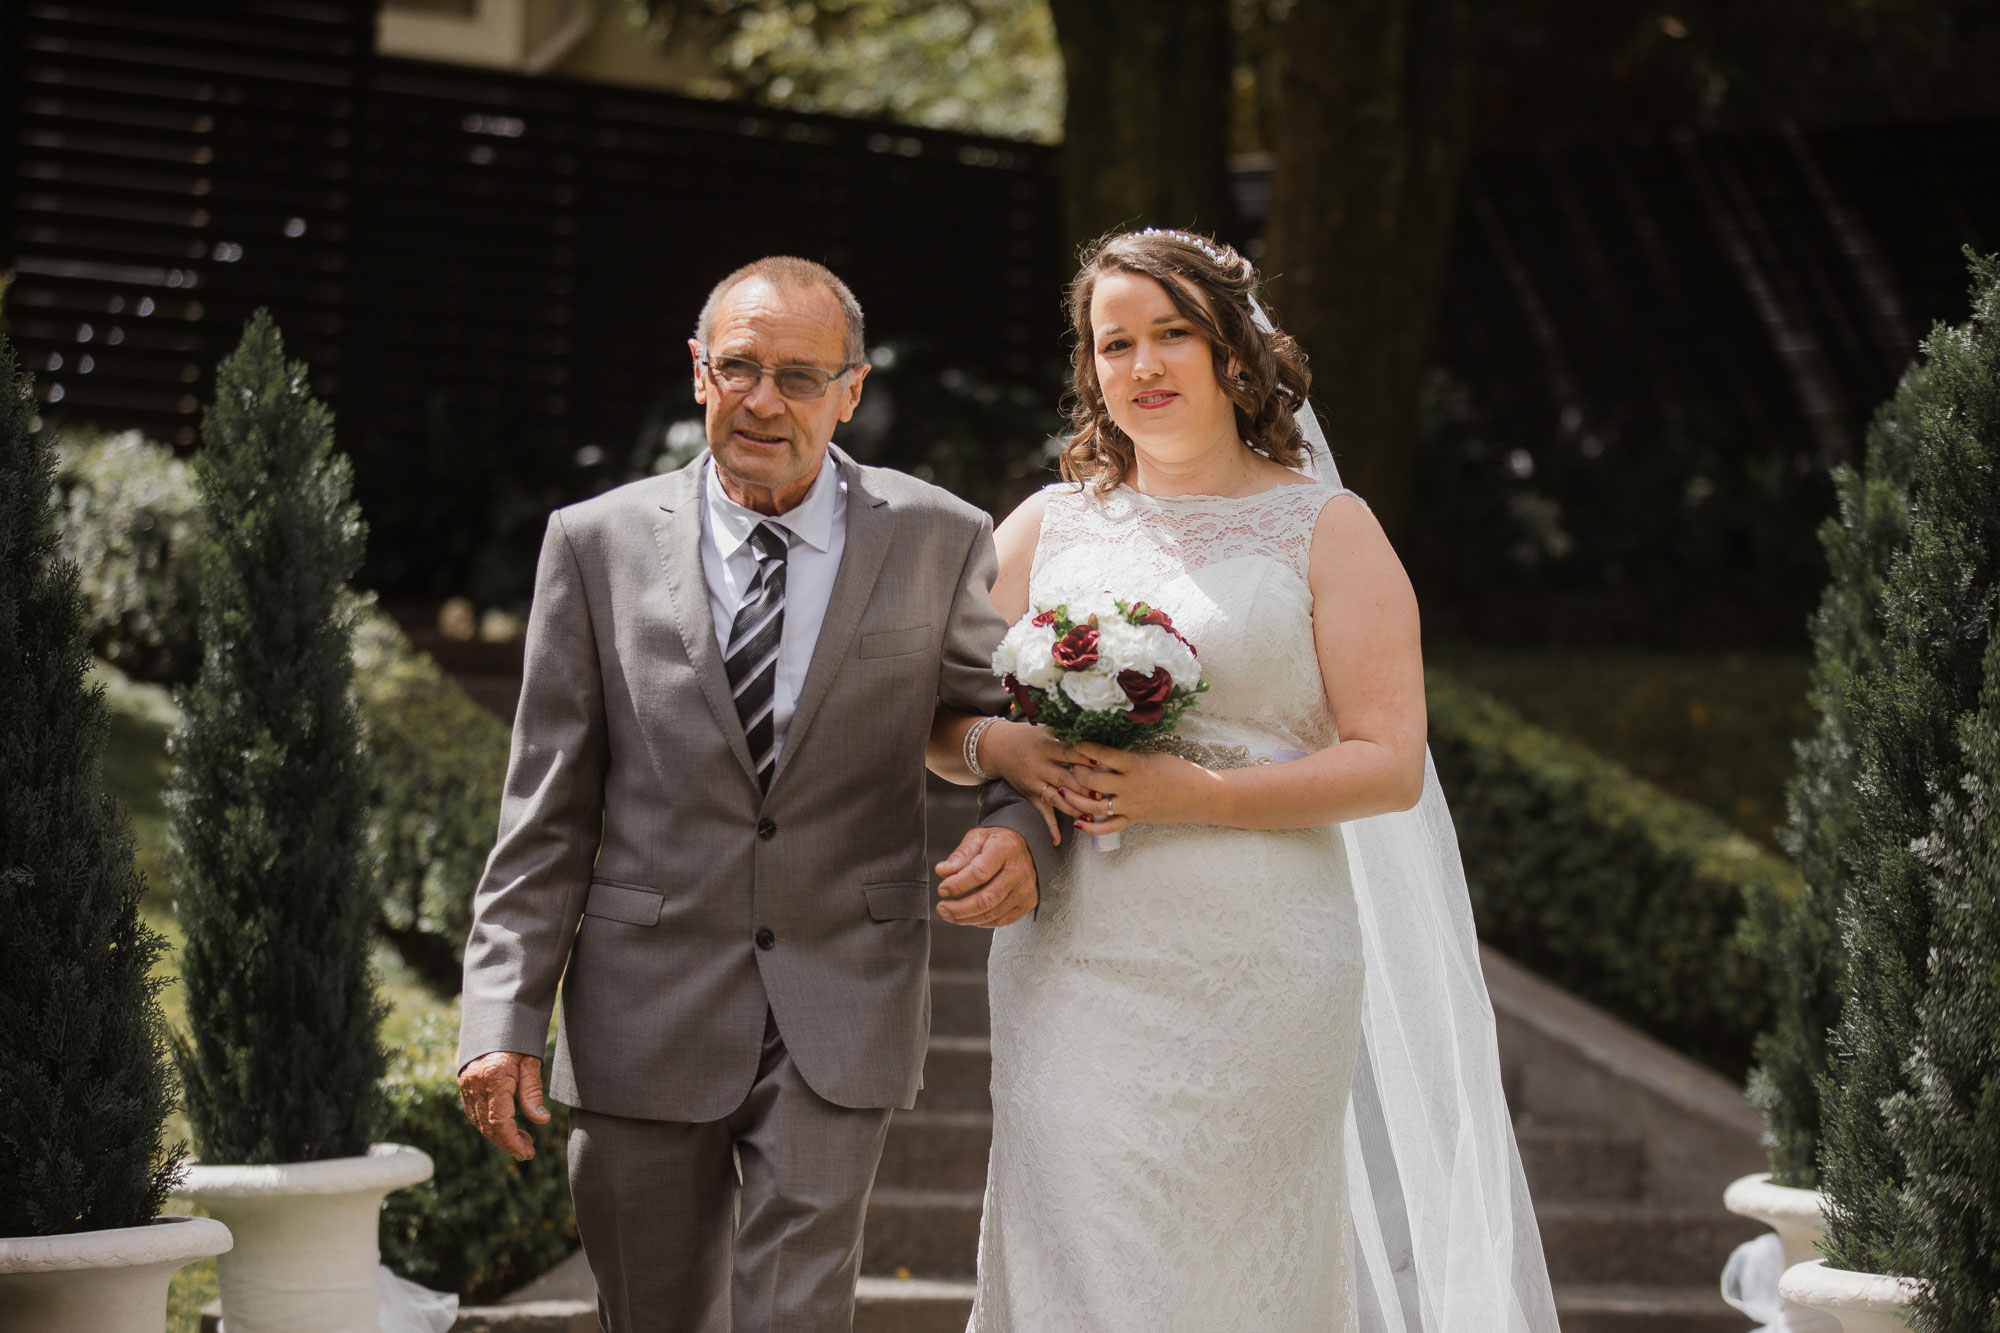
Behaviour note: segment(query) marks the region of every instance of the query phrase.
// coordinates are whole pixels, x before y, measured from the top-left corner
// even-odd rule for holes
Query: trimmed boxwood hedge
[[[435,1290],[457,1292],[468,1304],[488,1303],[540,1275],[578,1247],[578,1241],[567,1178],[568,1109],[549,1099],[550,1123],[540,1126],[521,1120],[537,1147],[534,1158],[518,1163],[481,1136],[464,1115],[455,1078],[456,1016],[427,1019],[395,1058],[383,1083],[386,1119],[380,1138],[418,1147],[430,1155],[436,1168],[432,1179],[391,1194],[384,1205],[378,1240],[384,1262],[394,1271]]]
[[[1606,757],[1531,724],[1491,697],[1433,669],[1426,676],[1432,753],[1455,820],[1480,935],[1485,942],[1549,979],[1735,1079],[1743,1076],[1755,1034],[1768,1022],[1774,1000],[1755,939],[1768,904],[1795,898],[1801,884],[1795,867],[1730,828],[1719,815],[1663,792]]]

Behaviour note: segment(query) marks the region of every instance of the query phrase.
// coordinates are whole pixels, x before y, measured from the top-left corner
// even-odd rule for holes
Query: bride
[[[1280,1333],[1556,1333],[1552,1300],[1505,1104],[1456,843],[1428,762],[1417,605],[1398,559],[1367,506],[1340,486],[1309,405],[1304,357],[1254,301],[1255,269],[1232,249],[1190,233],[1152,230],[1109,237],[1090,251],[1068,294],[1075,344],[1065,480],[1028,500],[997,529],[996,607],[1006,619],[1103,591],[1163,608],[1198,652],[1209,688],[1160,752],[1065,745],[1031,722],[943,721],[931,755],[973,755],[947,777],[1000,776],[1086,834],[1122,834],[1114,851],[1071,837],[1034,917],[999,929],[990,952],[994,1126],[971,1329],[978,1333]],[[940,905],[946,920],[990,926],[971,899]]]

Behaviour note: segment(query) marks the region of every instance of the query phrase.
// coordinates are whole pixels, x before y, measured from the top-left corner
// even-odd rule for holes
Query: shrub
[[[1918,1333],[2000,1333],[2000,1115],[2000,935],[2000,625],[1988,640],[1980,707],[1959,731],[1966,773],[1938,804],[1935,830],[1919,849],[1931,876],[1935,907],[1929,989],[1917,1008],[1918,1039],[1909,1067],[1910,1087],[1891,1104],[1891,1131],[1909,1166],[1909,1227],[1915,1274],[1925,1280],[1911,1320]]]
[[[1532,725],[1491,698],[1433,669],[1426,676],[1432,753],[1451,803],[1482,939],[1548,978],[1718,1069],[1739,1075],[1747,1063],[1751,1040],[1770,1012],[1771,996],[1745,930],[1746,908],[1770,897],[1789,899],[1800,891],[1794,868],[1741,835],[1710,811],[1667,795],[1608,759]]]
[[[1789,904],[1768,898],[1758,932],[1775,986],[1773,1025],[1757,1039],[1748,1093],[1765,1120],[1765,1141],[1775,1182],[1802,1189],[1816,1185],[1820,1111],[1818,1083],[1826,1068],[1828,1035],[1839,1021],[1842,958],[1837,913],[1849,882],[1845,853],[1857,832],[1854,722],[1847,699],[1854,679],[1879,667],[1882,651],[1882,593],[1892,560],[1907,544],[1911,520],[1908,492],[1914,463],[1914,442],[1928,381],[1914,366],[1870,426],[1863,473],[1842,466],[1833,474],[1838,513],[1823,524],[1820,533],[1831,576],[1810,626],[1816,653],[1808,699],[1819,716],[1815,733],[1796,747],[1798,766],[1787,790],[1788,823],[1783,842],[1801,866],[1803,889]]]
[[[370,604],[357,621],[354,642],[356,694],[370,756],[369,830],[382,888],[378,930],[429,984],[454,994],[472,897],[496,827],[509,743],[508,729],[408,642],[395,624]],[[67,494],[63,549],[85,564],[92,644],[136,679],[189,679],[198,650],[195,548],[200,522],[190,465],[176,459],[169,448],[130,434],[62,444]]]
[[[1910,540],[1891,562],[1882,587],[1882,652],[1878,666],[1855,674],[1846,691],[1854,738],[1855,829],[1841,849],[1850,869],[1839,914],[1847,963],[1842,975],[1841,1017],[1821,1091],[1820,1187],[1827,1197],[1825,1253],[1836,1268],[1914,1276],[1908,1164],[1883,1108],[1912,1086],[1908,1063],[1918,1039],[1917,1016],[1929,983],[1933,914],[1933,876],[1916,849],[1932,831],[1936,799],[1957,788],[1966,761],[1959,742],[1963,720],[1978,704],[1985,652],[2000,599],[2000,258],[1974,258],[1973,320],[1960,327],[1939,326],[1923,341],[1925,390],[1915,420]]]
[[[189,465],[135,431],[111,436],[71,435],[61,445],[60,483],[66,495],[62,552],[78,565],[92,623],[91,642],[97,653],[135,679],[177,684],[192,680],[199,662],[194,593],[195,565],[190,555],[195,535],[197,499]]]
[[[376,906],[364,858],[366,772],[351,685],[351,578],[360,558],[364,530],[350,496],[348,463],[334,451],[331,414],[307,391],[305,366],[285,361],[279,330],[262,310],[248,321],[241,345],[220,366],[194,469],[201,499],[200,634],[205,658],[172,741],[169,868],[186,937],[180,960],[191,1042],[176,1042],[196,1145],[210,1162],[267,1163],[347,1156],[365,1152],[377,1120],[377,1083],[385,1064],[377,1033],[382,1013],[369,977],[368,946]]]
[[[173,1104],[162,1044],[163,1025],[150,969],[166,943],[140,920],[144,882],[135,869],[132,837],[122,811],[104,790],[98,769],[109,722],[103,691],[86,685],[85,605],[74,566],[59,557],[53,495],[54,451],[29,432],[33,388],[7,342],[0,338],[0,1237],[142,1226],[158,1213],[181,1157],[163,1146],[164,1121]]]
[[[506,725],[474,701],[426,655],[417,653],[391,619],[372,610],[360,619],[355,638],[356,687],[370,760],[370,834],[381,890],[377,928],[426,982],[446,995],[456,993],[473,897],[495,834],[511,739]]]
[[[569,1111],[553,1101],[547,1103],[552,1118],[546,1126],[526,1126],[538,1148],[531,1160],[518,1163],[483,1138],[464,1116],[455,1077],[455,1022],[427,1019],[394,1063],[384,1084],[386,1108],[385,1138],[427,1151],[437,1166],[432,1179],[389,1196],[383,1214],[379,1238],[384,1261],[397,1272],[434,1289],[456,1291],[469,1303],[490,1301],[539,1275],[576,1248],[577,1237],[567,1180],[566,1147]]]

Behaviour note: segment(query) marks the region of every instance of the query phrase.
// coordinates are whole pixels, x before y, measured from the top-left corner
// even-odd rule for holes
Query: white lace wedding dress
[[[990,954],[994,1129],[971,1328],[976,1333],[1346,1333],[1356,1327],[1356,1294],[1342,1138],[1362,1019],[1362,942],[1339,828],[1261,831],[1182,825],[1131,828],[1117,851],[1100,852],[1078,837],[1044,891],[1039,916],[997,931]],[[1160,606],[1196,647],[1210,688],[1178,728],[1191,756],[1211,768],[1239,766],[1271,751],[1313,751],[1336,742],[1315,649],[1307,565],[1316,518],[1337,489],[1303,483],[1244,497],[1149,498],[1123,486],[1101,499],[1070,486],[1050,487],[1030,584],[1036,607],[1103,590]]]

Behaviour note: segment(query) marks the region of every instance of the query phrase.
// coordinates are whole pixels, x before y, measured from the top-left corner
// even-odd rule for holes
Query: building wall
[[[442,4],[437,0],[385,0],[377,23],[377,51],[384,55],[662,90],[680,90],[707,71],[706,52],[690,44],[663,49],[627,20],[623,5],[604,0],[462,0],[457,4]]]

